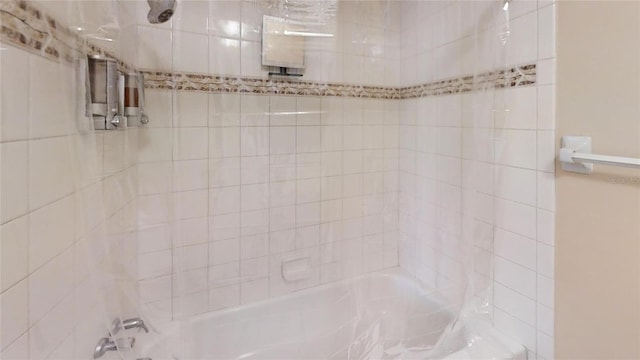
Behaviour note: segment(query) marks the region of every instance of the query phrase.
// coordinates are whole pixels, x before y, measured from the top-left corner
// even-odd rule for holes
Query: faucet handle
[[[147,334],[149,331],[144,321],[140,318],[132,318],[130,319],[125,320],[122,322],[122,326],[125,330],[135,328],[139,328],[143,329]]]
[[[145,323],[141,318],[135,318],[127,319],[122,321],[121,322],[119,318],[115,318],[113,322],[112,329],[111,333],[115,335],[122,329],[126,330],[136,328],[141,328],[147,333],[149,332],[148,328]]]

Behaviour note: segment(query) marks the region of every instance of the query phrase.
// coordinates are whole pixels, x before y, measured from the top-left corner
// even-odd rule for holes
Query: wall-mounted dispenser
[[[127,118],[127,126],[138,126],[148,123],[148,118],[144,111],[144,74],[137,72],[128,74],[125,77],[124,92],[124,113]]]
[[[120,128],[126,128],[126,118],[124,115],[124,76],[119,73],[116,60],[111,59],[100,56],[90,56],[88,59],[88,82],[90,98],[90,103],[88,107],[88,115],[93,116],[94,124],[96,130],[106,130]]]

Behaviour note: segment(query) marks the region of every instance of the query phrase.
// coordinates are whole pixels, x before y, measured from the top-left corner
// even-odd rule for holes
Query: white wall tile
[[[538,358],[549,359],[553,359],[555,354],[554,349],[554,338],[538,331],[537,338],[537,346],[536,348],[538,352]]]
[[[251,259],[267,256],[269,252],[269,236],[266,234],[258,234],[260,235],[242,237],[240,241],[240,254],[242,260]]]
[[[148,116],[150,121],[147,125],[149,127],[171,127],[173,119],[173,92],[171,91],[151,89],[145,89],[145,112]]]
[[[178,241],[178,247],[174,250],[173,257],[173,266],[182,271],[176,284],[182,281],[182,287],[180,290],[182,294],[206,290],[206,268],[208,264],[208,243],[194,245],[184,246],[182,242]],[[196,271],[193,269],[200,269]],[[187,280],[183,278],[188,277]]]
[[[0,166],[1,181],[0,186],[0,222],[3,223],[16,218],[26,213],[29,209],[29,191],[28,144],[25,140],[17,142],[5,143],[0,144],[0,157],[1,161]]]
[[[179,11],[176,11],[172,18],[173,24],[173,29],[178,30],[206,34],[208,30],[207,27],[209,12],[209,6],[208,2],[187,0],[182,2]]]
[[[211,73],[227,75],[235,75],[241,73],[241,57],[240,40],[225,37],[209,36],[209,72]],[[227,20],[228,23],[233,22]]]
[[[292,154],[296,153],[296,128],[292,126],[281,126],[276,127],[270,127],[270,137],[269,141],[270,147],[270,154]]]
[[[435,115],[437,124],[441,126],[454,127],[459,127],[462,123],[462,98],[458,95],[447,95],[436,98],[436,111]]]
[[[29,74],[29,138],[41,138],[68,134],[70,130],[69,117],[72,113],[72,100],[64,95],[66,91],[71,91],[74,79],[71,75],[71,69],[66,66],[52,62],[39,56],[29,56],[30,69]],[[57,109],[51,112],[50,109]]]
[[[240,258],[240,243],[239,239],[229,239],[227,240],[217,241],[209,243],[209,265],[216,265],[225,264],[233,262],[237,262]]]
[[[555,59],[546,59],[538,61],[537,68],[537,83],[540,85],[546,85],[555,84],[555,79],[556,63]]]
[[[495,306],[527,324],[532,326],[536,326],[536,305],[535,301],[520,294],[506,287],[496,283],[494,290],[494,298]]]
[[[221,187],[239,185],[240,183],[241,165],[239,157],[228,157],[230,158],[216,159],[209,160],[209,168],[208,166],[209,174],[209,187]]]
[[[140,225],[151,225],[168,222],[171,212],[170,208],[173,206],[173,199],[167,194],[156,194],[143,196],[138,198],[138,220]]]
[[[171,267],[172,259],[171,250],[166,250],[145,254],[138,255],[138,275],[139,279],[145,279],[171,274]]]
[[[498,163],[506,165],[531,169],[536,169],[536,151],[537,147],[536,142],[537,137],[535,131],[515,130],[497,130],[496,136],[497,140],[496,147],[496,159]]]
[[[543,305],[547,307],[554,307],[554,283],[553,279],[550,279],[541,275],[537,275],[537,288],[538,302]]]
[[[241,293],[241,303],[245,304],[261,300],[268,298],[269,294],[269,279],[260,279],[258,280],[250,281],[242,283],[240,291]]]
[[[218,1],[209,3],[209,21],[208,30],[215,35],[233,38],[240,38],[240,21],[235,21],[240,19],[241,14],[240,13],[241,3],[234,1]]]
[[[229,286],[211,289],[209,293],[209,310],[212,311],[233,306],[240,304],[240,288],[238,284]]]
[[[209,66],[208,53],[208,36],[201,34],[197,34],[174,30],[172,33],[173,57],[172,70],[177,71],[200,73],[207,73]]]
[[[29,324],[32,326],[43,318],[67,296],[73,290],[73,252],[68,250],[33,273],[29,279]]]
[[[535,298],[536,294],[536,275],[535,271],[527,269],[508,260],[503,259],[499,257],[494,257],[494,264],[495,267],[494,274],[496,281],[511,289],[516,291],[530,298]]]
[[[538,15],[535,11],[526,15],[516,18],[510,22],[510,37],[508,40],[506,47],[506,58],[508,64],[522,64],[531,61],[535,61],[537,58],[538,23],[537,22]]]
[[[177,127],[206,127],[208,123],[208,109],[209,95],[205,93],[193,92],[176,92],[175,95],[176,98],[175,111],[173,118]]]
[[[241,156],[246,156],[269,155],[269,127],[242,127],[240,136],[241,144]]]
[[[496,225],[512,232],[534,239],[536,238],[536,207],[525,205],[506,200],[496,199],[495,210]]]
[[[209,237],[210,241],[215,241],[233,238],[236,238],[240,236],[240,213],[229,213],[231,214],[219,215],[213,216],[209,218]]]
[[[241,96],[234,94],[211,94],[209,97],[209,127],[232,126],[240,126],[240,104]]]
[[[174,193],[173,200],[174,211],[173,216],[177,219],[185,219],[202,217],[206,217],[208,213],[208,201],[207,190],[194,190],[192,191],[185,191]]]
[[[321,128],[318,126],[300,126],[296,128],[297,137],[296,148],[297,153],[315,152],[319,152],[321,149]]]
[[[0,357],[8,359],[17,359],[24,360],[29,359],[28,354],[29,349],[28,338],[28,334],[27,332],[15,341],[4,348],[0,353]]]
[[[173,141],[174,141],[173,156],[174,160],[205,159],[207,158],[208,148],[208,134],[205,128],[180,128],[174,130],[174,134]]]
[[[26,52],[9,45],[4,44],[3,54],[0,58],[0,74],[2,78],[2,86],[0,86],[0,94],[2,105],[0,112],[0,119],[2,127],[0,131],[0,141],[4,141],[23,140],[28,138],[29,110],[29,81],[25,81],[25,77],[29,78],[29,71],[30,67],[29,60],[30,55]]]
[[[240,140],[241,136],[239,127],[226,127],[224,128],[209,128],[209,157],[213,158],[234,157],[240,156]]]
[[[30,209],[35,209],[72,192],[74,185],[73,177],[74,173],[71,167],[71,146],[67,137],[59,137],[53,138],[29,141],[29,199]]]
[[[241,213],[241,235],[243,236],[254,235],[268,232],[269,218],[269,212],[266,210],[259,210],[255,211],[247,211]]]
[[[29,301],[27,280],[23,280],[7,290],[0,294],[0,307],[3,315],[0,321],[0,345],[3,351],[3,357],[6,349],[23,334],[29,329]]]
[[[252,156],[248,157],[242,157],[240,165],[241,169],[241,184],[248,184],[265,183],[269,181],[270,175],[274,168],[270,166],[269,162],[270,160],[270,156]],[[285,166],[285,173],[287,169]]]
[[[496,195],[505,199],[533,206],[536,206],[536,191],[521,191],[524,189],[536,189],[536,183],[537,175],[536,171],[512,167],[502,166],[496,166],[495,173],[495,193]]]
[[[537,312],[537,326],[538,330],[553,337],[554,331],[554,313],[553,309],[551,309],[543,305],[538,304],[536,314]]]
[[[263,209],[268,208],[269,204],[269,184],[256,184],[254,185],[245,185],[241,187],[241,211],[247,211]]]
[[[555,33],[556,29],[555,25],[556,19],[555,20],[556,6],[552,5],[543,8],[538,11],[538,58],[542,59],[554,57],[556,56],[555,43]]]
[[[167,71],[172,69],[173,50],[172,43],[172,34],[171,30],[148,26],[138,26],[138,65],[142,68],[146,69],[163,70]]]
[[[537,168],[538,170],[546,172],[553,173],[555,168],[555,131],[538,131],[537,140],[538,157],[537,162],[538,163]]]
[[[138,142],[139,145],[138,150],[138,161],[143,163],[146,162],[171,161],[172,157],[172,133],[171,129],[147,128],[149,129],[142,129],[138,133],[139,137]]]
[[[166,160],[165,162],[145,163],[138,164],[137,169],[139,195],[146,195],[164,193],[171,191],[172,187],[172,164]]]
[[[64,198],[37,210],[29,214],[29,268],[30,272],[34,271],[69,247],[74,241],[74,216],[75,214],[73,196],[68,196]]]
[[[537,265],[536,260],[536,241],[501,229],[496,229],[495,236],[495,248],[494,250],[497,255],[530,269],[535,270]]]
[[[262,76],[266,75],[267,71],[262,71],[261,43],[256,41],[246,41],[242,40],[240,44],[241,48],[240,49],[241,56],[240,60],[241,68],[241,74],[244,76]]]
[[[204,189],[208,187],[208,177],[209,173],[208,168],[208,162],[205,158],[201,160],[195,160],[175,161],[173,164],[173,187],[174,191],[182,191]]]
[[[65,337],[69,335],[73,329],[73,322],[69,320],[73,315],[73,308],[72,295],[67,295],[62,301],[39,322],[29,329],[29,354],[30,358],[43,358],[54,351],[58,347]]]
[[[542,209],[551,211],[555,211],[555,176],[553,173],[537,172],[537,206]]]
[[[539,274],[550,278],[554,278],[554,247],[545,244],[538,243],[537,248],[537,270]]]
[[[539,209],[537,212],[537,240],[545,244],[552,246],[554,245],[555,217],[554,213],[546,210]]]
[[[536,349],[536,332],[535,327],[529,325],[521,321],[509,314],[500,310],[496,310],[494,317],[494,326],[501,330],[501,331],[509,334],[520,341],[528,350]]]
[[[0,293],[4,291],[26,277],[28,273],[28,255],[29,251],[28,228],[28,217],[24,216],[0,226],[0,254],[1,258],[0,267]]]
[[[537,88],[533,86],[521,87],[500,91],[496,93],[496,101],[495,108],[499,110],[505,111],[496,113],[503,116],[496,116],[495,127],[498,128],[521,129],[536,129],[537,119]]]

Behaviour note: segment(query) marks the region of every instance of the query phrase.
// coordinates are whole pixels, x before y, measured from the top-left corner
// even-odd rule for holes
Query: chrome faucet
[[[111,351],[117,351],[119,347],[123,347],[127,346],[130,348],[132,348],[135,342],[135,338],[129,338],[129,344],[124,344],[122,343],[118,344],[114,341],[106,337],[100,339],[95,348],[93,358],[97,359],[103,356],[106,352]],[[123,340],[125,339],[120,339]]]
[[[133,318],[125,320],[121,322],[119,318],[117,318],[113,321],[111,333],[113,336],[123,329],[126,330],[136,328],[143,329],[147,334],[149,331],[144,321],[140,318]]]
[[[143,329],[147,334],[149,331],[143,320],[140,318],[133,318],[131,319],[127,319],[122,322],[122,326],[125,330],[134,328],[138,328]]]

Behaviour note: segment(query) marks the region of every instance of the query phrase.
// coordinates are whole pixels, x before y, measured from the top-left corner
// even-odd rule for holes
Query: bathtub
[[[450,326],[456,315],[447,306],[399,270],[371,274],[345,281],[334,283],[247,305],[203,314],[163,328],[160,335],[140,337],[139,344],[146,345],[136,350],[140,357],[150,357],[155,360],[174,359],[379,359],[503,359],[526,360],[526,349],[481,323],[473,324],[473,330],[459,322],[454,326]],[[433,348],[446,330],[446,341]]]

